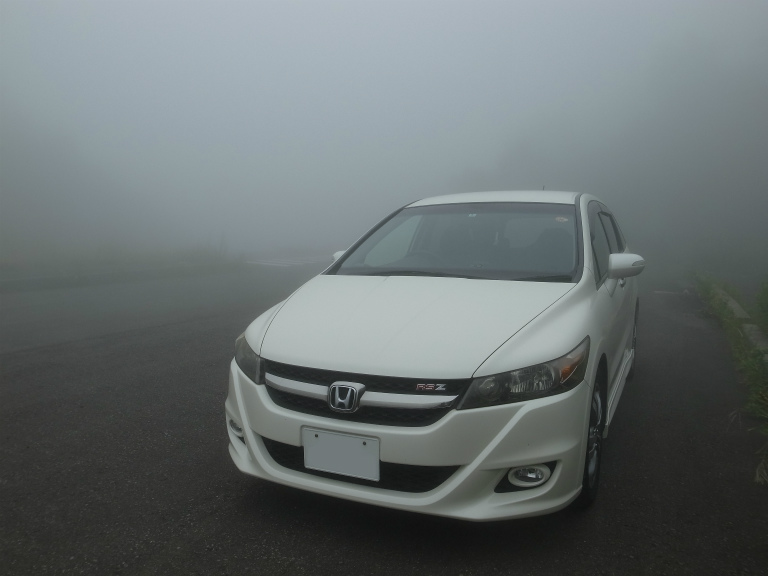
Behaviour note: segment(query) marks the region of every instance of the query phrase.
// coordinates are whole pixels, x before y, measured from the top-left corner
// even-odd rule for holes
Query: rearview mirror
[[[639,274],[644,270],[645,262],[643,258],[636,254],[617,253],[615,254],[610,254],[608,269],[608,278],[617,279],[635,276]]]

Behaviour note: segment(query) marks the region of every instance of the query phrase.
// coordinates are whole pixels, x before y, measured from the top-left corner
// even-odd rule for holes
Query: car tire
[[[582,490],[575,504],[581,508],[586,508],[594,502],[597,496],[599,485],[603,447],[603,435],[607,413],[607,406],[605,400],[605,382],[604,371],[600,370],[596,379],[591,398],[584,468],[582,479]]]

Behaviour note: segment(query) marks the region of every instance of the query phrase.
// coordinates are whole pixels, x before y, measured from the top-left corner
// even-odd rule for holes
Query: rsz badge
[[[446,391],[446,385],[439,383],[421,383],[416,385],[416,391]]]

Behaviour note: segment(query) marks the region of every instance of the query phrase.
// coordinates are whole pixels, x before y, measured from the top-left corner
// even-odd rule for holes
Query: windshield
[[[578,265],[576,222],[576,211],[573,205],[530,203],[471,203],[414,207],[401,210],[377,228],[328,273],[355,275],[401,275],[452,276],[470,278],[564,282],[573,282]]]

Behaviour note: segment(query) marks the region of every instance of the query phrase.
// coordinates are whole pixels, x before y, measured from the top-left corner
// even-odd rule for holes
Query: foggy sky
[[[409,201],[437,194],[490,189],[563,189],[594,193],[616,212],[634,251],[657,253],[671,260],[726,259],[741,253],[768,270],[768,3],[762,1],[560,2],[346,2],[18,1],[0,0],[0,261],[21,260],[46,251],[60,253],[116,244],[147,250],[200,243],[225,244],[232,252],[291,247],[334,251],[346,247],[383,216]]]

